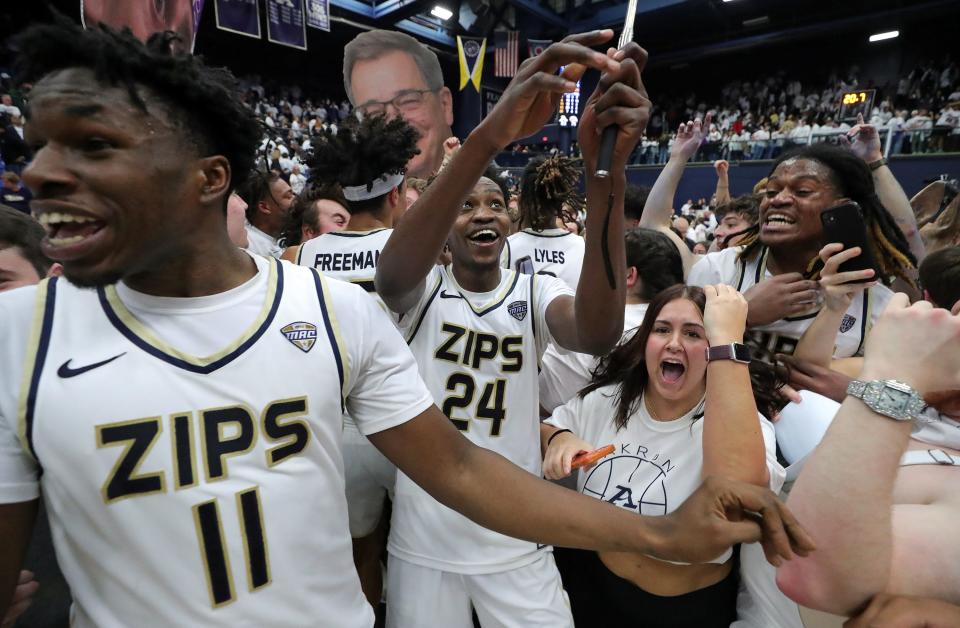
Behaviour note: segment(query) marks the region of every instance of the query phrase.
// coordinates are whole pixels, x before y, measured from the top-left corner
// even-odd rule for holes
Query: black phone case
[[[861,249],[860,255],[839,265],[839,272],[845,272],[871,269],[878,270],[868,242],[867,233],[862,211],[857,203],[851,202],[825,209],[821,214],[825,243],[842,243],[845,249],[856,247]],[[866,281],[873,281],[877,276]]]

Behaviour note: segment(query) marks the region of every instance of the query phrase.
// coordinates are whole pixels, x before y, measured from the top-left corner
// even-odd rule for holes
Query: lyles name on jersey
[[[564,251],[541,249],[538,248],[534,250],[535,263],[541,263],[565,264],[565,258]]]

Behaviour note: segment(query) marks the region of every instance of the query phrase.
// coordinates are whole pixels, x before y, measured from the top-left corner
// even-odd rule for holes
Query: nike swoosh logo
[[[456,294],[448,294],[445,290],[441,290],[440,295],[441,299],[463,299],[462,295]]]
[[[69,359],[59,367],[57,373],[60,378],[69,378],[77,376],[107,364],[126,354],[124,352],[105,360],[95,363],[76,368],[71,368],[70,365],[73,359]]]

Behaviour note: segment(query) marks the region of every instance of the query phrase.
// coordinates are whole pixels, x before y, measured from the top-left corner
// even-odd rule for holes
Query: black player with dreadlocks
[[[405,177],[406,165],[417,152],[418,132],[400,117],[389,119],[383,116],[366,116],[360,121],[354,118],[340,127],[336,134],[328,133],[316,143],[310,165],[310,187],[335,185],[341,189],[350,218],[347,230],[333,231],[304,242],[296,255],[297,263],[316,268],[328,276],[358,284],[379,301],[373,286],[377,263],[383,247],[392,233],[394,221],[406,210]],[[378,608],[382,590],[382,572],[380,560],[385,546],[385,525],[379,525],[388,493],[392,495],[397,470],[361,433],[349,416],[345,416],[343,444],[347,501],[354,556],[364,593],[374,608]]]
[[[526,273],[544,273],[562,278],[571,288],[576,289],[579,280],[585,248],[584,239],[566,229],[563,223],[578,222],[578,212],[583,206],[583,200],[577,188],[581,170],[570,158],[555,156],[548,158],[535,158],[528,163],[521,177],[519,202],[520,218],[520,231],[508,237],[505,255],[505,266]]]
[[[878,198],[869,167],[849,150],[817,143],[786,154],[776,161],[769,177],[760,209],[759,223],[742,238],[739,246],[708,255],[697,263],[690,272],[688,283],[700,286],[719,282],[726,283],[745,293],[750,303],[750,324],[754,332],[753,340],[766,350],[788,354],[792,353],[797,341],[816,316],[819,302],[819,273],[823,263],[818,254],[825,244],[820,217],[821,211],[849,200],[857,202],[863,211],[870,245],[881,283],[856,297],[841,322],[837,335],[835,357],[850,357],[861,353],[866,333],[893,293],[886,287],[895,277],[910,282],[915,262],[904,236]]]

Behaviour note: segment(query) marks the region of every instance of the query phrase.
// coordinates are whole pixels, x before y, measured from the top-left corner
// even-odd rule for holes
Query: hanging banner
[[[116,29],[128,27],[139,40],[146,41],[154,32],[171,31],[177,33],[183,43],[183,47],[192,52],[204,0],[166,0],[162,11],[156,10],[153,2],[142,1],[138,2],[113,0],[81,0],[81,22],[85,29],[101,23]]]
[[[554,41],[550,40],[528,39],[528,47],[529,57],[535,57],[542,53],[545,49],[551,45]]]
[[[457,43],[460,72],[460,79],[459,90],[463,91],[468,83],[472,83],[479,94],[486,44],[486,38],[457,37]]]
[[[307,50],[306,39],[306,29],[303,0],[266,0],[268,41],[282,45]]]
[[[325,31],[330,33],[329,0],[306,0],[307,24],[309,27]]]
[[[256,38],[261,38],[259,15],[259,0],[215,0],[216,25],[219,29],[238,34]]]
[[[492,89],[484,86],[482,90],[482,117],[484,118],[491,113],[497,104],[503,92],[499,90]]]

